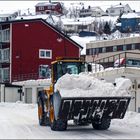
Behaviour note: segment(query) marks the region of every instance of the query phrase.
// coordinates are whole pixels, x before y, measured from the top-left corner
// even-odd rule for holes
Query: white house
[[[99,17],[107,15],[107,13],[102,10],[101,7],[97,6],[95,7],[91,7],[92,11],[92,15],[90,16],[95,17]]]
[[[99,6],[94,7],[88,6],[88,8],[82,8],[79,12],[79,17],[89,17],[87,16],[99,17],[103,15],[107,15],[106,14]]]
[[[4,11],[0,13],[0,22],[3,21],[13,20],[18,16],[19,12],[17,11],[12,11],[4,12]]]
[[[128,4],[124,5],[120,3],[121,4],[115,5],[113,5],[109,8],[107,8],[106,13],[108,13],[108,15],[113,16],[118,16],[122,13],[126,13],[133,12],[133,11]]]

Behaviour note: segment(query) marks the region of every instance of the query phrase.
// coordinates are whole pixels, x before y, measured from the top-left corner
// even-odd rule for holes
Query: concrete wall
[[[114,83],[116,78],[118,78],[124,76],[127,78],[129,78],[132,82],[131,93],[131,97],[132,97],[129,105],[128,110],[138,112],[140,112],[140,70],[136,68],[132,69],[134,68],[117,68],[119,69],[115,69],[106,71],[97,72],[92,74],[92,76],[97,78],[100,79],[104,79],[109,82]]]

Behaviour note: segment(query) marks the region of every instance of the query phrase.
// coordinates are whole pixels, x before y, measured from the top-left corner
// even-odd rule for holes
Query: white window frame
[[[44,6],[39,6],[39,8],[37,8],[41,11],[44,10]]]
[[[44,49],[39,49],[39,58],[44,59],[52,59],[52,50]],[[50,54],[49,58],[46,54],[46,52],[49,52]],[[44,52],[44,56],[41,55],[42,52]]]

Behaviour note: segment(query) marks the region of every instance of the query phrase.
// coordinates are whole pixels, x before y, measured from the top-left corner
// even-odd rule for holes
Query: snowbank
[[[121,78],[116,80],[116,87],[111,83],[107,82],[104,80],[100,80],[96,78],[92,77],[87,74],[83,74],[75,75],[66,74],[59,79],[55,85],[55,91],[59,91],[62,98],[63,97],[96,97],[103,96],[101,97],[112,96],[129,96],[129,94],[128,90],[131,86],[132,83],[131,82],[129,79],[125,79]]]

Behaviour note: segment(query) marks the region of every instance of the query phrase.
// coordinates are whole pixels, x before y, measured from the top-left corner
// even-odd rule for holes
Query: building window
[[[113,51],[113,47],[106,47],[106,51],[108,52],[112,52]]]
[[[132,44],[131,47],[132,50],[135,50],[135,44]]]
[[[10,39],[10,30],[8,29],[6,29],[2,31],[2,41],[5,42],[9,41]]]
[[[5,81],[9,81],[9,68],[3,68],[3,79],[1,80]]]
[[[39,8],[40,12],[42,10],[44,10],[44,8],[45,7],[41,6]]]
[[[89,55],[89,50],[91,49],[86,49],[86,54]]]
[[[105,53],[106,52],[106,48],[104,48],[106,47],[102,48],[102,53]]]
[[[2,42],[2,31],[0,31],[0,42]]]
[[[51,59],[52,57],[52,50],[50,50],[40,49],[39,52],[39,58],[47,59]]]
[[[96,48],[96,55],[100,54],[99,53],[99,48]]]
[[[96,51],[95,47],[94,49],[93,47],[92,52],[93,54],[91,55],[95,55]]]
[[[51,76],[51,70],[48,65],[40,65],[39,68],[39,78],[50,78]]]
[[[117,46],[113,46],[113,52],[117,51]]]
[[[126,45],[123,45],[123,51],[126,51],[126,47],[127,49]]]
[[[10,49],[8,48],[1,51],[3,51],[3,55],[2,53],[3,56],[2,57],[3,61],[8,61],[9,59],[10,53]]]
[[[47,8],[49,10],[53,9],[52,8],[51,5],[48,5]]]
[[[0,49],[0,61],[2,61],[2,49]]]

